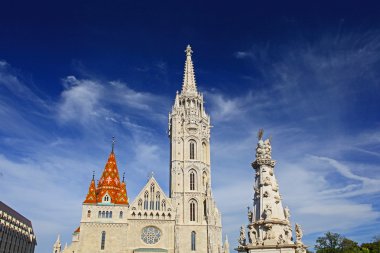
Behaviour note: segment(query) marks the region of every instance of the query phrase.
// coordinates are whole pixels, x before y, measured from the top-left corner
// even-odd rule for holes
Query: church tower
[[[222,245],[221,226],[221,217],[212,195],[211,188],[210,143],[210,117],[206,112],[204,106],[203,95],[197,89],[195,78],[191,47],[187,46],[186,51],[186,58],[183,83],[181,92],[176,94],[175,101],[169,116],[170,160],[170,197],[177,214],[176,221],[176,244],[181,246],[175,252],[187,252],[192,251],[208,253],[215,252],[221,252]]]

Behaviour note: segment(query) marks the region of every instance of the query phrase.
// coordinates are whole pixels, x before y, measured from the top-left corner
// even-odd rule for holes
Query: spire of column
[[[193,52],[190,45],[188,45],[185,51],[186,53],[186,58],[183,83],[182,89],[182,93],[196,93],[197,91],[195,78],[193,62],[192,61],[192,54]]]

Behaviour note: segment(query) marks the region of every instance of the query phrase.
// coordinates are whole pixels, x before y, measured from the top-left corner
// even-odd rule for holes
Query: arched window
[[[101,238],[101,250],[104,250],[105,249],[105,245],[106,233],[105,231],[102,231]]]
[[[207,144],[204,142],[202,142],[202,150],[203,162],[207,163],[209,159],[208,156]]]
[[[102,214],[102,218],[105,218],[105,211],[103,211]]]
[[[160,210],[160,192],[157,192],[156,195],[156,210]]]
[[[138,204],[138,209],[141,210],[142,208],[142,199],[139,199]]]
[[[190,159],[195,159],[195,141],[191,140],[190,143]]]
[[[101,211],[99,211],[98,214],[98,218],[101,218]]]
[[[196,172],[192,171],[190,173],[190,190],[195,190],[195,173]]]
[[[120,219],[124,218],[123,217],[123,211],[120,211],[119,216]]]
[[[197,208],[197,204],[195,200],[191,200],[190,203],[190,221],[196,221],[196,217],[197,213],[196,214]]]
[[[150,187],[150,199],[151,197],[150,202],[150,210],[154,210],[154,197],[155,187],[153,183],[152,183]]]
[[[164,199],[162,202],[162,211],[166,211],[166,202]]]
[[[109,218],[112,218],[112,211],[110,211],[109,214]]]
[[[204,213],[205,218],[207,215],[207,207],[206,200],[204,200],[203,205],[204,209],[203,207],[204,211],[203,209]]]
[[[197,232],[193,231],[191,233],[191,251],[196,251],[196,233]]]
[[[91,216],[91,210],[88,210],[87,215],[88,218],[92,217]]]
[[[109,218],[109,213],[110,212],[106,211],[106,218]]]
[[[149,196],[148,191],[146,191],[144,195],[144,208],[145,210],[148,209],[148,194]]]

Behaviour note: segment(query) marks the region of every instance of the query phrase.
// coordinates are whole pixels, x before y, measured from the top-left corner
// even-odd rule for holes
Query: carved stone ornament
[[[270,193],[267,191],[265,191],[263,195],[266,199],[267,198],[270,196]]]
[[[269,177],[265,177],[264,182],[263,180],[264,185],[269,186],[267,185],[272,185],[271,179]]]
[[[284,213],[285,219],[289,221],[290,217],[291,217],[289,208],[288,207],[287,205],[284,209]]]
[[[278,238],[277,243],[279,245],[287,243],[286,242],[283,235],[281,233]]]

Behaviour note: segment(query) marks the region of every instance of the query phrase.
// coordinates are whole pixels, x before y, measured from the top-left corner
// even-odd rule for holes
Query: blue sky
[[[345,1],[323,2],[269,2],[265,4],[257,1],[225,2],[140,2],[113,1],[51,2],[43,3],[13,1],[0,3],[0,187],[3,201],[32,220],[38,239],[37,253],[49,252],[59,232],[64,242],[70,242],[72,232],[79,224],[81,208],[93,171],[99,177],[110,151],[112,135],[116,137],[116,154],[120,173],[125,171],[129,197],[132,201],[144,184],[150,171],[154,171],[159,184],[168,192],[169,141],[166,133],[169,113],[176,91],[181,89],[186,44],[192,44],[198,89],[205,94],[206,110],[211,114],[212,126],[211,148],[213,191],[223,217],[224,233],[228,235],[232,246],[236,245],[239,227],[246,222],[246,206],[251,205],[253,172],[249,164],[253,161],[257,130],[264,127],[266,136],[273,136],[273,157],[277,160],[276,173],[285,205],[289,205],[293,221],[302,224],[306,244],[313,246],[317,237],[328,231],[338,232],[361,243],[380,233],[380,114],[380,23],[379,6],[374,2]]]

